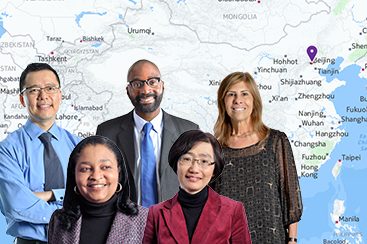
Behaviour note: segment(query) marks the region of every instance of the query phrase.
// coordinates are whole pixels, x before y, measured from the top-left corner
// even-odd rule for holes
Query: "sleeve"
[[[157,243],[157,239],[155,231],[154,220],[154,211],[152,206],[149,210],[146,224],[144,233],[143,242],[141,243],[146,244],[153,244]]]
[[[62,207],[60,203],[54,202],[49,203],[38,198],[33,193],[28,186],[29,185],[24,179],[23,173],[19,165],[15,150],[12,151],[11,147],[5,147],[2,143],[0,146],[0,204],[1,210],[5,216],[7,218],[11,221],[15,221],[19,222],[23,221],[35,224],[48,224],[52,214],[55,210]]]
[[[280,190],[282,209],[283,214],[284,218],[284,225],[288,226],[293,223],[298,222],[301,218],[303,208],[300,189],[296,167],[292,150],[291,146],[287,137],[283,132],[277,140],[276,146],[276,150],[277,160],[279,164],[280,174]]]
[[[247,219],[244,207],[240,202],[236,202],[235,210],[234,210],[232,227],[231,242],[233,244],[252,244],[248,226]]]
[[[65,189],[53,189],[52,191],[55,198],[55,202],[61,205],[62,205],[62,204],[64,197],[65,193]]]
[[[106,123],[106,122],[97,126],[96,132],[96,136],[97,135],[103,136],[108,138],[116,143],[117,143],[117,138],[116,138],[118,134],[118,130],[116,130],[115,126],[110,122]]]
[[[116,130],[111,126],[107,126],[112,124],[110,122],[108,125],[104,123],[103,123],[99,125],[98,124],[96,131],[96,135],[99,135],[104,136],[112,140],[114,139],[114,136],[116,136]]]
[[[200,130],[200,129],[199,125],[195,124],[195,128],[196,130]]]
[[[98,135],[102,135],[103,134],[101,130],[101,125],[98,125],[96,131],[96,133],[94,134]]]

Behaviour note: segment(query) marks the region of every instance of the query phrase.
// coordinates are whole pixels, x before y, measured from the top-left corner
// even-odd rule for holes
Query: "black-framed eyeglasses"
[[[42,90],[47,94],[54,94],[58,92],[60,88],[61,87],[53,86],[47,86],[42,88],[40,87],[32,87],[24,88],[21,92],[21,94],[26,93],[30,95],[38,95],[40,94]]]
[[[183,154],[179,159],[179,163],[184,166],[189,166],[193,165],[194,162],[198,162],[197,163],[199,167],[204,169],[216,163],[214,162],[216,161],[210,161],[209,159],[203,158],[193,158],[193,156],[189,154]]]
[[[139,89],[143,87],[145,82],[149,87],[153,88],[157,88],[158,87],[161,80],[161,78],[159,77],[152,77],[145,80],[142,80],[136,79],[129,81],[129,85],[134,89]]]

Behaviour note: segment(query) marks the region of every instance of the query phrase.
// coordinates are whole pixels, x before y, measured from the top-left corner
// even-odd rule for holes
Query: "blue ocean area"
[[[97,12],[93,12],[89,11],[84,12],[84,11],[82,12],[77,15],[76,14],[76,18],[75,20],[79,28],[80,26],[81,28],[80,23],[81,19],[86,15],[95,15],[102,16],[108,13],[106,12],[101,13]]]
[[[0,39],[5,32],[6,32],[3,26],[3,20],[1,16],[0,19]]]
[[[347,240],[351,243],[355,243],[358,236],[362,235],[362,243],[364,243],[367,235],[367,195],[361,192],[362,187],[367,185],[367,150],[361,150],[359,143],[361,134],[367,134],[367,128],[366,123],[346,122],[341,122],[338,128],[348,133],[348,137],[342,137],[340,142],[335,147],[330,156],[329,160],[321,166],[317,180],[302,177],[300,182],[303,197],[304,211],[302,218],[299,224],[300,243],[315,243],[315,237],[322,238],[316,241],[323,244],[323,239],[330,240]],[[336,96],[332,101],[339,117],[346,116],[352,117],[367,116],[363,113],[351,113],[346,110],[347,107],[367,107],[367,102],[361,102],[360,96],[366,96],[367,79],[359,77],[362,67],[352,64],[339,71],[343,58],[338,57],[334,65],[328,65],[328,69],[338,69],[340,74],[329,75],[325,75],[327,82],[337,79],[345,81],[345,85],[335,89],[332,95]],[[330,216],[333,211],[334,203],[336,199],[344,201],[345,212],[342,216],[349,217],[358,217],[360,221],[340,222],[346,228],[339,228],[341,235],[336,235],[334,231],[338,229]],[[338,176],[335,179],[332,173],[332,169],[339,159],[342,161],[342,166]],[[362,160],[354,161],[342,160],[343,155],[360,155]]]
[[[340,68],[340,64],[345,60],[341,57],[337,57],[334,63],[335,64],[329,64],[327,67],[327,69],[331,70],[335,69],[333,70],[339,70]],[[330,82],[336,78],[337,78],[338,74],[320,74],[320,76],[322,76],[326,78],[326,82]]]
[[[101,42],[97,42],[91,45],[93,47],[97,47],[101,46],[102,43]]]

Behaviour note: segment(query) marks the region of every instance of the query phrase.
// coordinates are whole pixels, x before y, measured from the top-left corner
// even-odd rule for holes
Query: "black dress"
[[[288,236],[287,231],[289,224],[299,221],[302,213],[302,203],[297,174],[291,147],[287,137],[283,132],[271,129],[265,139],[254,145],[245,148],[237,149],[225,147],[223,149],[224,158],[226,163],[222,174],[212,186],[218,193],[239,201],[243,202],[246,210],[250,233],[253,244],[261,244],[268,243],[275,244],[280,243],[282,244],[287,243]]]

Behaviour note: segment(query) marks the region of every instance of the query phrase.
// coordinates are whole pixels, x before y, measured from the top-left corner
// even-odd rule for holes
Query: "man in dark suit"
[[[197,124],[181,118],[168,114],[160,108],[164,90],[164,83],[161,79],[161,75],[157,66],[152,62],[148,60],[138,60],[129,68],[127,76],[128,84],[126,88],[129,98],[134,106],[134,110],[124,115],[105,122],[98,126],[96,134],[105,136],[111,139],[115,142],[126,157],[130,175],[130,198],[134,201],[144,206],[148,207],[153,204],[169,199],[174,196],[178,188],[178,183],[177,176],[168,164],[168,153],[172,145],[175,141],[183,132],[199,128]],[[145,134],[150,134],[150,142],[153,146],[155,161],[153,158],[154,174],[153,180],[149,184],[153,186],[153,190],[149,189],[143,181],[144,175],[147,172],[145,164],[146,158],[144,149],[147,145],[142,142],[145,140]],[[152,128],[149,133],[144,133],[146,124],[151,124]],[[154,199],[147,202],[144,198],[151,193],[154,195]]]

